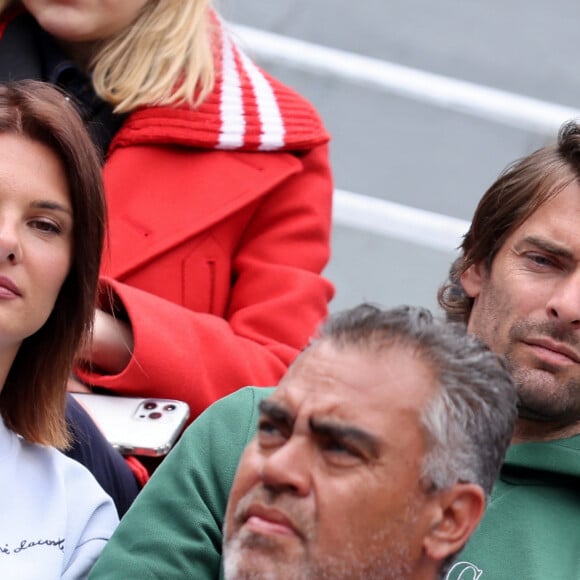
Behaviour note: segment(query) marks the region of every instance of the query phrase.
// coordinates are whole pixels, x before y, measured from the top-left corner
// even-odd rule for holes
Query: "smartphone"
[[[154,398],[142,398],[83,393],[71,393],[93,419],[111,445],[124,454],[152,456],[162,456],[168,453],[178,438],[189,416],[189,408],[186,403],[178,400]]]

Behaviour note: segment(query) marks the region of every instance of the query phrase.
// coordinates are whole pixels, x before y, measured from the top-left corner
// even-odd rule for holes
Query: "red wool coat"
[[[131,114],[112,143],[103,173],[109,210],[109,248],[103,262],[104,281],[125,309],[134,334],[135,346],[132,360],[123,372],[113,377],[79,369],[80,379],[120,394],[176,398],[189,402],[192,420],[215,400],[245,385],[274,385],[324,317],[334,289],[320,274],[329,258],[332,188],[327,146],[328,137],[314,109],[305,100],[258,69],[224,36],[216,89],[200,109],[151,108]]]

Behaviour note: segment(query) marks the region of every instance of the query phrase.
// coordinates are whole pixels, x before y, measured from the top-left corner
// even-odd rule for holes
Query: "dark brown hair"
[[[478,204],[469,229],[461,245],[461,254],[451,267],[448,280],[439,290],[438,297],[439,303],[446,312],[448,319],[468,323],[474,300],[466,295],[460,284],[460,276],[473,265],[482,264],[489,270],[497,253],[509,235],[521,225],[542,205],[575,180],[580,181],[580,125],[572,121],[563,125],[559,131],[557,143],[542,148],[510,165],[486,192]]]
[[[24,136],[49,147],[61,160],[67,177],[73,213],[72,252],[71,267],[58,295],[54,308],[45,324],[34,334],[22,342],[0,395],[0,412],[7,426],[29,441],[64,448],[69,443],[64,417],[66,384],[78,347],[91,333],[105,224],[105,208],[100,161],[79,115],[63,94],[46,84],[35,81],[21,81],[0,86],[0,134],[9,133]]]

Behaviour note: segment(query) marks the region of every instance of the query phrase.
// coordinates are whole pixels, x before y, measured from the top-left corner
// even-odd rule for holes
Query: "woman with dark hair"
[[[0,578],[84,578],[118,522],[113,503],[84,467],[56,450],[67,448],[71,440],[65,424],[66,383],[78,348],[90,338],[103,239],[105,211],[98,158],[76,111],[59,92],[41,83],[30,81],[0,87],[0,303],[0,549]]]
[[[82,353],[84,361],[75,374],[87,385],[125,395],[182,399],[190,405],[192,420],[215,400],[247,384],[275,385],[326,313],[333,286],[320,275],[329,257],[332,193],[327,133],[315,109],[301,96],[264,72],[242,51],[208,0],[134,0],[114,1],[0,0],[0,78],[37,78],[60,86],[78,106],[103,156],[103,170],[109,213],[109,248],[103,270],[103,296],[113,295],[113,304],[104,299],[96,313],[94,339]]]

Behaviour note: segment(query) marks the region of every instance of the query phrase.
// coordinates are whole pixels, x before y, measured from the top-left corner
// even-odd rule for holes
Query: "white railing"
[[[349,227],[426,246],[435,250],[450,251],[457,249],[469,227],[469,222],[440,214],[403,205],[377,198],[336,189],[334,193],[334,199],[333,218],[335,223]]]
[[[580,117],[580,109],[563,106],[496,89],[411,68],[389,62],[319,45],[248,27],[237,25],[232,28],[242,42],[247,47],[260,59],[275,64],[282,64],[321,75],[328,75],[356,84],[381,90],[404,97],[525,130],[553,136],[564,121]]]
[[[320,75],[332,76],[353,83],[458,112],[472,115],[493,122],[554,137],[563,121],[580,117],[580,109],[571,108],[467,82],[332,48],[322,46],[260,30],[235,24],[232,29],[244,46],[262,61],[288,66]],[[457,248],[469,225],[466,221],[351,192],[336,190],[334,196],[334,219],[335,223],[385,236],[412,242],[438,250],[451,251]]]

